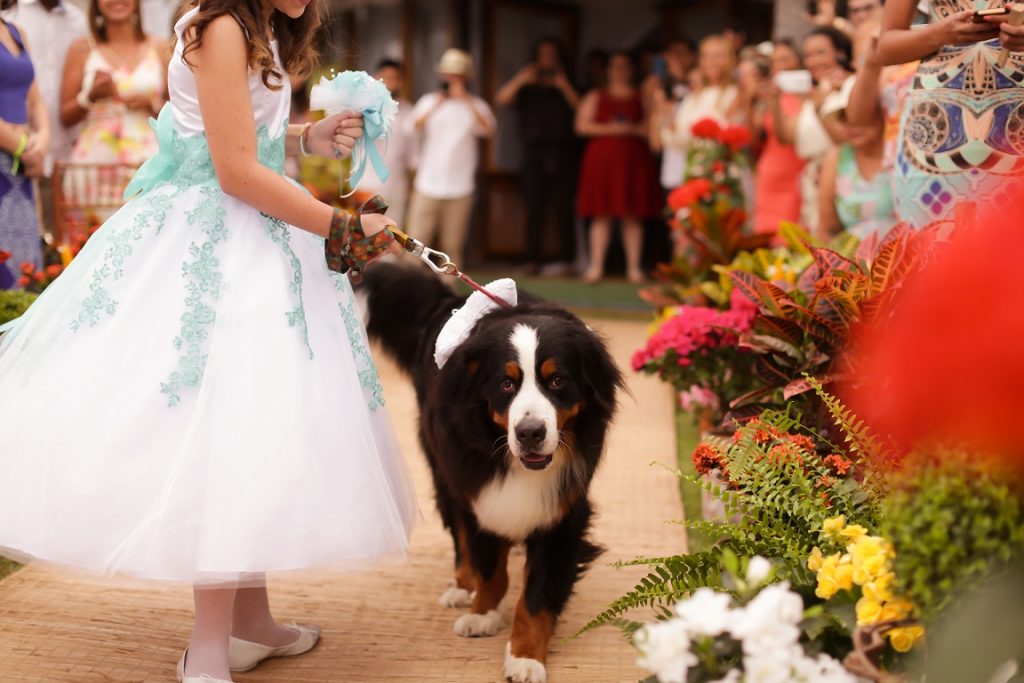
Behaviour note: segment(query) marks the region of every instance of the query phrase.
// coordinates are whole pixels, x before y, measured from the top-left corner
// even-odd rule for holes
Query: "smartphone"
[[[783,93],[800,94],[809,94],[813,88],[813,80],[810,72],[806,70],[788,70],[778,72],[775,77],[775,82],[778,87]]]
[[[980,23],[984,22],[986,17],[993,16],[1002,16],[1007,15],[1011,12],[1009,7],[1004,6],[1004,7],[976,10],[973,14],[973,21],[976,23]]]

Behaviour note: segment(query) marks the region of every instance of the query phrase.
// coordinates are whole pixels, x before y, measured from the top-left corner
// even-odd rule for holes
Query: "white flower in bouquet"
[[[634,635],[634,641],[641,653],[638,665],[654,673],[661,683],[686,683],[688,669],[697,663],[697,658],[690,650],[690,638],[684,621],[680,619],[673,619],[662,622],[645,625]]]
[[[717,592],[710,588],[700,588],[694,592],[690,598],[680,602],[675,606],[674,611],[686,624],[687,630],[691,636],[718,636],[730,630],[734,617],[734,612],[731,608],[732,598],[729,594]]]

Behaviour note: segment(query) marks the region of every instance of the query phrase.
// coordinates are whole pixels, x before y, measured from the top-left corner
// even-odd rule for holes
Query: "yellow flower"
[[[868,559],[877,556],[887,560],[891,555],[891,547],[888,542],[883,538],[875,536],[861,536],[848,546],[848,551],[855,565],[859,566]]]
[[[853,524],[855,525],[850,525],[844,528],[839,532],[841,536],[854,541],[859,538],[867,535],[868,532],[866,528],[860,525]]]
[[[883,606],[879,621],[884,622],[900,620],[909,616],[912,611],[912,604],[901,598],[897,598],[886,602]]]
[[[846,520],[844,515],[839,515],[841,516],[824,521],[822,527],[822,532],[827,535],[835,539],[838,539],[845,525]]]
[[[834,574],[834,579],[840,590],[851,590],[854,584],[853,579],[853,566],[848,563],[840,563],[837,567]]]
[[[863,626],[878,623],[880,617],[882,613],[882,605],[877,601],[865,595],[859,599],[856,605],[856,610],[857,624]]]
[[[838,590],[838,586],[832,574],[820,573],[818,576],[818,583],[814,594],[825,600],[831,599],[835,595]]]
[[[924,634],[924,628],[920,626],[910,626],[906,627],[894,629],[887,634],[895,650],[902,653],[908,652],[913,648],[915,644],[923,638]]]
[[[893,572],[889,572],[878,577],[871,581],[862,584],[864,596],[879,603],[883,603],[892,599],[892,595],[890,590],[890,586],[894,578]]]
[[[878,554],[862,559],[859,563],[854,561],[854,570],[853,579],[856,584],[862,586],[886,574],[889,570],[889,564],[887,559],[884,555]]]
[[[824,558],[820,548],[814,547],[808,559],[807,564],[808,569],[816,572],[820,570],[824,563]]]

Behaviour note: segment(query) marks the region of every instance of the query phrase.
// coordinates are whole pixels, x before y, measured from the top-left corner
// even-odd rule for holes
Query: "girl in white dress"
[[[363,130],[361,117],[342,113],[311,126],[287,126],[290,93],[285,74],[301,75],[311,67],[320,0],[203,0],[176,24],[177,44],[168,71],[170,98],[157,123],[161,151],[141,168],[130,190],[138,193],[94,235],[74,263],[0,339],[0,501],[0,553],[22,560],[36,559],[101,573],[192,583],[195,587],[196,624],[177,675],[189,683],[230,680],[230,671],[251,668],[268,656],[301,654],[316,644],[318,628],[279,626],[269,611],[264,574],[320,566],[358,567],[383,556],[404,556],[416,511],[412,490],[385,411],[380,386],[346,276],[329,271],[324,254],[345,231],[345,218],[282,176],[286,147],[322,155],[346,156]],[[366,234],[377,234],[394,223],[374,213],[361,219]]]

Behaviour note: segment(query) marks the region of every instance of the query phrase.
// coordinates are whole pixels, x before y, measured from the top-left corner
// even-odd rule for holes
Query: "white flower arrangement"
[[[653,673],[659,683],[687,683],[696,679],[710,683],[858,683],[859,679],[845,670],[839,662],[827,655],[807,656],[799,642],[804,611],[802,598],[792,591],[787,582],[764,586],[772,574],[771,563],[764,558],[754,557],[749,560],[744,579],[736,581],[740,592],[754,596],[745,604],[740,604],[728,593],[702,587],[675,606],[673,618],[644,626],[635,633],[634,642],[641,654],[638,665]]]

